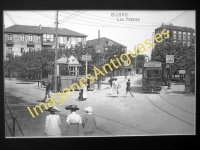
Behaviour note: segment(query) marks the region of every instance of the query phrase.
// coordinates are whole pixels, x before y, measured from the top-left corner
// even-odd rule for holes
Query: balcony
[[[33,41],[28,41],[27,46],[34,46],[35,42],[34,44]]]
[[[8,45],[13,45],[14,44],[13,40],[7,40],[6,43]]]

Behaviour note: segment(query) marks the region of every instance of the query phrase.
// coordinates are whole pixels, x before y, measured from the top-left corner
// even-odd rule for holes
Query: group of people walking
[[[58,110],[53,108],[49,108],[48,111],[50,111],[50,114],[46,117],[45,128],[45,135],[48,136],[60,136],[64,135],[69,136],[79,136],[80,134],[80,125],[84,126],[83,127],[83,131],[85,136],[93,136],[95,132],[97,124],[94,116],[92,113],[92,107],[89,107],[91,106],[85,108],[86,113],[82,120],[80,115],[76,113],[77,112],[75,111],[80,109],[76,106],[78,105],[69,105],[65,107],[66,110],[70,110],[71,112],[72,113],[68,115],[66,119],[67,130],[68,131],[62,134],[60,127],[61,123],[61,121],[60,116],[55,114],[55,112],[58,112]]]
[[[90,136],[94,135],[97,126],[95,118],[93,114],[92,113],[92,107],[89,107],[91,106],[85,108],[86,113],[82,120],[80,115],[75,112],[80,109],[75,105],[69,105],[65,107],[66,110],[70,110],[71,114],[68,115],[66,119],[67,132],[62,133],[60,128],[61,124],[61,120],[59,115],[56,115],[55,111],[56,112],[60,112],[61,110],[56,107],[55,106],[48,109],[47,111],[51,112],[50,113],[46,118],[45,127],[45,135],[48,136],[60,136],[64,135],[69,136],[79,136],[80,134],[80,125],[82,125],[84,134],[86,136]],[[119,92],[118,90],[120,87],[119,83],[117,82],[117,78],[113,78],[111,75],[111,79],[107,82],[110,82],[111,90],[110,88],[110,93],[114,96],[118,96]],[[87,99],[87,87],[84,82],[80,93],[78,99],[82,101]],[[128,92],[130,93],[132,97],[134,97],[131,91],[131,87],[130,78],[126,83],[126,92],[124,96],[125,98]],[[51,88],[51,83],[46,86],[45,98],[42,100],[45,102],[47,96],[50,97],[49,93]]]
[[[110,94],[113,96],[117,96],[118,97],[120,85],[119,84],[117,81],[117,78],[113,78],[112,75],[110,79],[108,82],[110,82],[111,89],[110,90]],[[130,79],[128,79],[128,82],[126,84],[126,92],[124,97],[126,97],[127,93],[129,92],[130,93],[132,97],[134,97],[131,91],[131,86]]]

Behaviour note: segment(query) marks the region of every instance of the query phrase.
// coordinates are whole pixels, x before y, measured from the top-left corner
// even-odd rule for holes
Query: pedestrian
[[[75,110],[79,110],[80,109],[76,106],[78,105],[69,105],[65,107],[66,110],[70,110],[71,112],[72,113],[68,115],[66,121],[68,129],[67,134],[69,136],[79,136],[79,132],[80,128],[79,130],[79,125],[82,124],[81,116],[75,112],[77,111]]]
[[[51,84],[48,80],[48,83],[46,87],[46,90],[44,100],[43,98],[42,102],[45,102],[47,98],[50,98],[51,97],[50,95],[51,85]],[[47,97],[47,96],[48,96],[49,97]]]
[[[77,98],[81,101],[83,101],[87,99],[87,87],[85,83],[85,82],[82,84],[81,91],[79,94],[79,98]]]
[[[118,88],[118,84],[117,79],[116,77],[113,81],[112,86],[112,95],[115,96],[119,96],[116,94],[119,94]]]
[[[111,74],[111,77],[109,81],[107,82],[110,82],[110,87],[112,88],[113,76]]]
[[[87,136],[93,136],[96,130],[96,124],[97,126],[96,121],[94,114],[93,116],[92,113],[92,107],[88,106],[90,107],[87,107],[85,108],[86,112],[86,114],[85,114],[82,122],[84,135]]]
[[[126,84],[126,92],[124,97],[126,97],[127,93],[129,92],[133,98],[134,96],[132,94],[130,84],[131,86],[130,79],[128,79],[128,82]]]
[[[61,132],[60,127],[61,123],[60,116],[55,114],[55,112],[61,112],[57,110],[52,107],[50,108],[46,111],[50,111],[50,113],[47,117],[46,115],[45,129],[45,133],[44,131],[45,136],[61,136]]]

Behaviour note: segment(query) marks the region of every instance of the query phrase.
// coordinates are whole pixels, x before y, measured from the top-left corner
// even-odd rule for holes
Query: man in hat
[[[60,116],[55,114],[55,112],[60,112],[60,111],[55,109],[52,107],[50,108],[46,111],[50,111],[50,114],[46,117],[45,128],[45,133],[44,131],[45,136],[61,136],[61,132],[60,127],[61,123]]]
[[[84,117],[82,122],[84,123],[82,123],[83,127],[83,131],[85,136],[93,136],[95,131],[96,131],[96,122],[95,117],[96,116],[92,115],[92,107],[88,106],[90,107],[86,107],[86,109],[85,107],[86,113]]]
[[[67,135],[70,136],[79,136],[79,125],[82,124],[81,116],[75,112],[77,111],[75,110],[79,110],[80,109],[76,106],[78,105],[69,105],[65,107],[66,110],[70,110],[71,112],[72,113],[68,115],[66,121],[66,122],[68,126],[68,131]]]
[[[126,92],[124,98],[125,98],[128,92],[130,93],[133,98],[134,96],[132,94],[130,84],[131,86],[130,79],[127,80],[129,81],[125,84],[127,85],[126,88]]]

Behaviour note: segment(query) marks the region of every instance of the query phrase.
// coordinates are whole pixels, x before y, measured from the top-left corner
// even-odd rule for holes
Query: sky
[[[196,24],[196,12],[192,10],[180,10],[176,11],[168,10],[163,11],[149,10],[136,11],[132,10],[98,10],[58,10],[58,16],[59,28],[65,28],[87,35],[86,40],[98,39],[98,30],[100,30],[100,37],[105,37],[117,42],[123,45],[127,46],[127,50],[133,51],[134,46],[144,42],[147,38],[152,41],[152,35],[156,28],[160,27],[163,23],[168,25],[171,22],[175,26],[190,27],[196,30],[195,26]],[[56,10],[49,11],[37,10],[25,11],[4,11],[4,24],[6,28],[15,24],[24,25],[28,25],[39,26],[39,25],[47,27],[55,27]],[[150,56],[151,52],[151,48],[143,54]]]

